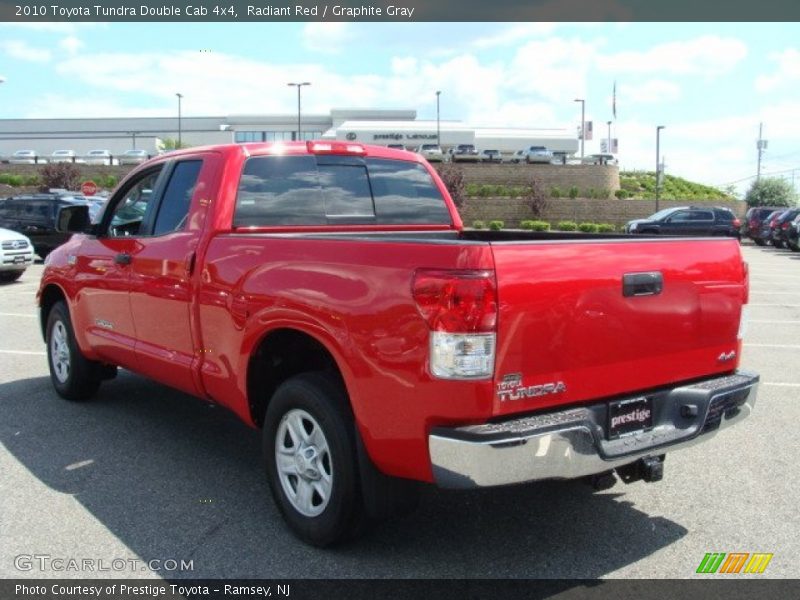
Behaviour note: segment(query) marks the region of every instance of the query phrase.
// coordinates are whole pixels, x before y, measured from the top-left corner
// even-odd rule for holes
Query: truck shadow
[[[117,379],[102,386],[98,398],[88,403],[70,403],[57,398],[46,376],[0,384],[0,442],[32,474],[55,491],[72,495],[104,526],[142,560],[193,559],[194,571],[162,573],[170,577],[386,578],[467,577],[496,578],[597,578],[644,558],[685,536],[687,529],[667,519],[639,512],[619,493],[594,494],[583,484],[557,482],[473,492],[453,492],[427,487],[417,513],[379,525],[357,541],[329,551],[306,547],[289,533],[271,499],[260,462],[260,436],[225,411],[123,371]],[[30,548],[18,551],[42,552],[54,549]]]

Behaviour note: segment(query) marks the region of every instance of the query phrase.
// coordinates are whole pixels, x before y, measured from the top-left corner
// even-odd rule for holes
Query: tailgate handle
[[[659,272],[646,272],[642,273],[629,273],[623,275],[623,297],[657,295],[661,293],[663,288],[663,275]]]

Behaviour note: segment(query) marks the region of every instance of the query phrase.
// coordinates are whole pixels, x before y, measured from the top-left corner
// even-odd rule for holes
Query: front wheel
[[[789,239],[786,243],[789,249],[793,252],[800,252],[800,240],[797,242],[790,240]]]
[[[322,547],[342,541],[358,531],[366,521],[359,485],[358,459],[353,418],[342,385],[332,377],[321,373],[307,373],[290,378],[279,387],[271,399],[265,416],[263,444],[267,475],[273,497],[285,520],[296,535],[309,544]]]
[[[46,331],[47,354],[51,380],[55,389],[60,396],[68,400],[77,401],[89,399],[96,393],[101,381],[99,364],[84,357],[77,344],[68,310],[64,302],[57,302],[52,308],[48,316]]]
[[[781,240],[773,240],[772,243],[772,245],[776,248],[780,249],[784,247],[784,242]]]
[[[757,238],[753,238],[754,243],[758,246],[760,246],[762,247],[766,245],[766,243],[763,239]]]

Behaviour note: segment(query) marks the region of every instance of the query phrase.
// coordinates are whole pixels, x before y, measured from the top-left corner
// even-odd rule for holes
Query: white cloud
[[[770,60],[777,64],[777,69],[771,74],[758,76],[755,83],[756,90],[760,92],[768,92],[783,85],[796,85],[800,78],[800,51],[791,47],[779,53],[770,54]]]
[[[0,42],[0,49],[12,58],[33,62],[46,62],[50,60],[51,56],[50,51],[45,49],[33,47],[26,42],[19,40],[5,40]]]
[[[304,25],[302,32],[302,39],[304,47],[310,50],[327,54],[338,53],[345,44],[350,34],[349,29],[349,24],[345,22],[314,22]]]
[[[625,84],[618,86],[617,95],[617,103],[619,108],[621,100],[627,105],[672,102],[678,100],[681,95],[681,89],[679,85],[673,82],[662,80],[651,80],[635,85],[631,85]]]
[[[485,49],[503,46],[509,46],[517,43],[521,40],[528,38],[542,36],[553,32],[558,23],[550,23],[538,22],[536,23],[523,23],[515,24],[495,34],[490,35],[478,38],[471,42],[470,46],[477,49]]]
[[[723,38],[713,35],[705,35],[691,40],[663,43],[644,51],[626,51],[604,56],[597,65],[602,71],[616,73],[654,73],[716,75],[730,71],[747,56],[748,48],[741,40],[730,38]]]
[[[59,43],[60,47],[67,51],[69,54],[74,55],[85,45],[80,39],[75,36],[69,36],[62,39]]]

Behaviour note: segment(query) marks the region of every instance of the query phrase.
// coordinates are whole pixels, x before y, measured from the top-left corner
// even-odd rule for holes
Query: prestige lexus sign
[[[400,140],[404,139],[409,140],[436,140],[437,136],[435,133],[431,134],[411,134],[389,133],[384,134],[373,134],[373,140]]]

